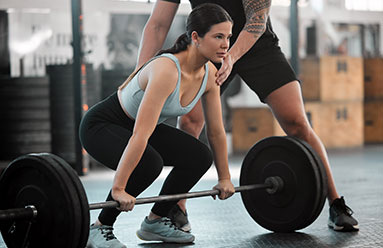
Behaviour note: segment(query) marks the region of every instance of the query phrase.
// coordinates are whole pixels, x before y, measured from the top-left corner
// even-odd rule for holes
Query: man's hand
[[[243,5],[246,18],[246,22],[236,41],[230,49],[226,56],[223,60],[222,65],[220,69],[216,74],[217,78],[216,81],[217,85],[222,85],[231,73],[234,63],[238,61],[241,57],[247,53],[250,49],[263,34],[265,31],[271,5],[271,0],[242,0]]]
[[[231,73],[233,66],[235,62],[230,53],[227,53],[227,54],[223,59],[221,68],[217,71],[216,76],[217,77],[216,81],[217,85],[221,86]]]

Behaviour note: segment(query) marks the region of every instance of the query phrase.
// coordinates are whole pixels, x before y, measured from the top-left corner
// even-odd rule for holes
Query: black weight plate
[[[65,170],[72,181],[74,185],[77,192],[77,197],[78,197],[77,201],[80,205],[81,219],[81,224],[78,222],[80,228],[80,232],[79,239],[77,247],[81,248],[85,247],[88,240],[89,234],[90,218],[89,205],[86,193],[84,188],[76,172],[65,160],[58,156],[53,154],[46,154],[47,158],[56,162]]]
[[[70,212],[73,217],[73,223],[71,231],[73,235],[71,247],[76,248],[78,245],[81,233],[81,227],[82,223],[81,222],[82,218],[81,205],[78,200],[78,196],[74,192],[77,192],[76,188],[68,174],[64,169],[64,167],[51,158],[51,154],[47,153],[40,153],[38,154],[33,154],[36,156],[44,163],[50,166],[54,167],[62,181],[67,188],[67,192],[71,192],[73,193],[69,195],[70,199],[68,204],[72,204],[67,206],[67,211]]]
[[[67,181],[63,180],[65,174],[54,166],[42,160],[39,156],[30,154],[18,158],[10,163],[1,176],[0,181],[0,194],[4,200],[0,204],[0,209],[9,209],[23,207],[27,205],[34,205],[38,212],[37,217],[32,224],[28,240],[28,247],[70,247],[74,244],[73,233],[75,222],[71,199],[70,195],[76,194],[76,192],[68,190]],[[8,247],[21,247],[25,236],[25,231],[28,225],[28,221],[11,221],[2,223],[0,228],[2,233],[3,238]],[[16,228],[11,228],[14,223]],[[10,228],[14,231],[9,232]]]
[[[252,147],[244,159],[241,170],[240,185],[259,184],[263,184],[266,178],[272,176],[280,176],[284,182],[284,186],[283,190],[275,194],[270,194],[263,190],[259,190],[245,191],[241,192],[243,202],[248,212],[257,223],[266,229],[277,232],[289,232],[297,230],[302,226],[302,222],[312,216],[320,184],[316,175],[314,165],[312,163],[312,157],[300,146],[285,137],[269,137],[260,141]]]
[[[50,153],[40,153],[38,154],[29,154],[37,157],[44,163],[48,166],[52,166],[55,170],[57,172],[57,176],[61,178],[61,181],[66,188],[64,192],[68,192],[68,201],[66,206],[66,211],[68,215],[72,216],[73,219],[72,228],[67,231],[72,233],[72,242],[71,247],[76,247],[79,241],[80,234],[81,216],[81,207],[78,201],[78,198],[76,194],[76,190],[75,186],[72,182],[70,177],[67,174],[63,167],[59,164],[49,159]]]
[[[309,144],[294,137],[291,137],[287,136],[286,138],[296,143],[296,145],[301,147],[301,148],[307,155],[307,156],[310,160],[318,182],[315,201],[313,210],[310,217],[306,219],[302,219],[302,222],[300,226],[298,226],[298,229],[302,229],[310,225],[316,218],[315,216],[318,208],[321,203],[322,200],[323,188],[322,176],[320,174],[321,172],[317,163],[317,160],[315,160],[312,153],[308,151]]]
[[[309,222],[305,225],[307,226],[314,222],[318,217],[322,211],[327,197],[328,192],[327,175],[322,161],[318,155],[309,144],[302,140],[290,137],[288,138],[294,139],[298,142],[302,144],[304,148],[305,149],[310,153],[315,161],[315,165],[317,166],[319,173],[320,179],[321,189],[319,197],[319,201],[315,210],[312,217],[306,221],[308,221]]]

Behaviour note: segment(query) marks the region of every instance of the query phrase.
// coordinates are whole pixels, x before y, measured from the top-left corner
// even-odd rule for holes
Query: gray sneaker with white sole
[[[168,243],[191,243],[196,239],[191,233],[185,232],[176,227],[169,218],[165,217],[153,220],[150,220],[146,217],[142,223],[140,229],[136,233],[139,238],[146,241],[160,241]]]
[[[115,236],[113,233],[113,227],[111,226],[103,225],[99,226],[91,225],[89,235],[87,246],[89,248],[126,248],[126,246],[119,241]]]

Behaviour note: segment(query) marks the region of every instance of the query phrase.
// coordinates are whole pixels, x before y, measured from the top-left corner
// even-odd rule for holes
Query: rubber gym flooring
[[[193,199],[189,199],[187,204],[189,217],[192,227],[192,232],[196,237],[195,243],[186,245],[152,243],[143,241],[136,237],[135,233],[144,217],[150,212],[151,204],[136,206],[133,212],[125,213],[120,215],[115,225],[115,235],[129,247],[153,248],[158,247],[227,248],[281,247],[383,247],[383,145],[368,145],[360,148],[329,150],[329,156],[338,191],[341,195],[345,195],[346,203],[355,211],[354,216],[359,220],[360,232],[340,233],[327,228],[328,208],[327,202],[319,218],[308,227],[294,233],[282,234],[274,233],[262,228],[249,216],[242,203],[240,194],[236,194],[226,201],[214,200],[210,197],[205,197]],[[113,172],[102,168],[96,168],[81,179],[86,190],[90,203],[104,201],[112,182]],[[191,191],[211,189],[216,183],[216,170],[212,168]],[[232,156],[230,160],[231,171],[234,185],[238,185],[238,181],[242,156]],[[169,169],[165,168],[160,177],[141,196],[156,196]],[[91,210],[91,221],[95,220],[100,210]],[[0,237],[0,247],[6,247],[2,239]]]

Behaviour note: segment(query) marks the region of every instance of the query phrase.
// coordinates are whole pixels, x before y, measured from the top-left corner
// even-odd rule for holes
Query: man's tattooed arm
[[[242,0],[243,5],[246,18],[246,22],[236,41],[230,49],[226,57],[225,62],[233,64],[237,61],[245,54],[249,51],[252,46],[254,45],[264,32],[266,28],[266,24],[270,9],[271,5],[271,0]],[[238,0],[231,0],[236,1]]]
[[[242,0],[245,13],[246,17],[246,23],[243,29],[244,30],[252,34],[256,40],[263,34],[266,28],[266,24],[269,13],[269,12],[271,5],[271,0]]]

